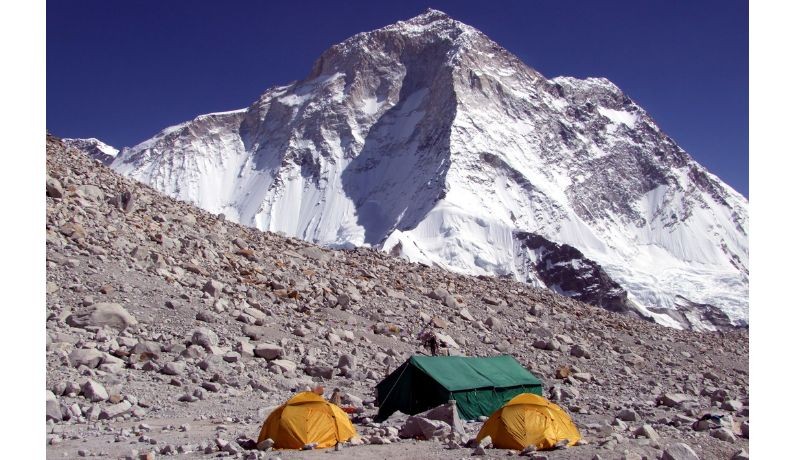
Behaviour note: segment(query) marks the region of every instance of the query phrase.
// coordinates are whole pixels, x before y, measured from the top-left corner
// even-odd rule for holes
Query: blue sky
[[[358,32],[374,29],[416,15],[431,6],[479,29],[548,78],[560,75],[580,77],[599,76],[607,77],[650,113],[660,127],[701,163],[741,193],[748,197],[748,3],[740,0],[673,1],[659,0],[569,1],[345,1],[142,1],[52,0],[47,3],[47,68],[46,121],[49,132],[64,137],[97,137],[117,147],[133,145],[172,125],[205,113],[246,107],[268,88],[305,77],[322,51]]]

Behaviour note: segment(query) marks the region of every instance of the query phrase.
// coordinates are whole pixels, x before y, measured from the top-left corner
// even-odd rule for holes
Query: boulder
[[[131,349],[131,353],[136,354],[141,354],[146,353],[154,357],[158,357],[161,353],[161,344],[157,342],[151,341],[140,341]]]
[[[64,192],[62,185],[57,179],[47,176],[46,183],[46,196],[54,198],[63,198]]]
[[[665,393],[658,397],[656,401],[658,405],[663,405],[669,407],[676,407],[686,402],[694,400],[691,396],[685,394],[673,393]]]
[[[92,305],[87,309],[80,312],[73,313],[67,317],[66,321],[69,326],[84,328],[91,326],[95,326],[99,327],[108,326],[119,330],[123,330],[130,326],[138,324],[137,319],[118,303],[97,303]]]
[[[271,438],[267,438],[256,445],[256,448],[260,451],[266,451],[271,449],[274,444],[274,442]]]
[[[426,412],[423,416],[425,419],[442,421],[446,423],[451,427],[451,431],[460,434],[465,434],[465,428],[459,416],[455,400],[448,401],[449,402],[436,407]]]
[[[434,289],[426,294],[429,297],[435,300],[442,301],[443,301],[451,294],[446,290],[444,289],[439,287]]]
[[[355,369],[356,365],[356,359],[353,355],[349,354],[342,354],[339,358],[338,363],[336,367],[340,369],[344,367],[351,369]]]
[[[592,379],[592,374],[583,372],[579,372],[572,375],[573,378],[581,382],[590,382]]]
[[[124,414],[131,410],[132,405],[129,401],[125,400],[119,403],[111,405],[102,410],[99,415],[99,419],[111,419]]]
[[[534,341],[533,346],[535,348],[548,351],[553,351],[559,349],[561,345],[558,341],[553,338],[547,339],[538,339]]]
[[[88,399],[92,402],[96,402],[105,401],[109,396],[105,388],[100,384],[94,380],[88,379],[81,388],[81,391],[84,397]]]
[[[318,377],[326,379],[330,379],[333,378],[334,372],[334,368],[328,366],[316,365],[311,366],[307,366],[305,369],[305,373],[310,376],[314,377]]]
[[[623,421],[635,421],[640,418],[638,413],[632,409],[625,408],[617,412],[616,417],[617,418]]]
[[[49,395],[46,401],[46,420],[61,421],[63,417],[59,402],[54,396],[51,399]],[[47,392],[51,394],[53,393]]]
[[[587,358],[591,357],[587,349],[581,345],[576,344],[571,347],[570,351],[570,355],[575,357],[582,358]]]
[[[728,411],[737,412],[743,408],[743,404],[740,401],[736,400],[726,400],[721,406],[722,409]]]
[[[192,344],[201,346],[207,350],[213,346],[217,346],[219,343],[219,338],[215,332],[208,328],[201,327],[193,330],[191,334],[190,341]]]
[[[731,457],[731,460],[749,460],[749,455],[747,451],[743,449],[739,451]]]
[[[653,427],[649,424],[645,424],[638,428],[637,428],[634,434],[637,436],[642,436],[655,441],[659,441],[660,437]]]
[[[174,376],[181,375],[184,373],[187,364],[183,361],[171,361],[173,362],[168,362],[161,368],[160,372],[166,375]]]
[[[103,361],[105,354],[97,349],[74,349],[69,355],[69,361],[72,366],[77,367],[84,365],[90,368],[96,368]]]
[[[284,355],[284,350],[282,346],[276,344],[268,343],[262,343],[257,345],[256,345],[253,352],[255,356],[270,360],[282,358]]]
[[[276,359],[271,361],[270,365],[273,365],[281,369],[281,372],[285,372],[294,373],[298,365],[292,361],[284,359]]]
[[[710,434],[713,437],[731,443],[735,442],[736,438],[734,434],[730,429],[726,428],[719,428],[711,431]]]
[[[444,421],[438,420],[432,420],[419,416],[410,416],[405,422],[400,429],[399,434],[400,438],[408,438],[430,440],[435,436],[442,437],[448,434],[451,430],[450,425]]]
[[[201,291],[207,293],[213,297],[218,297],[222,292],[224,286],[221,282],[212,279],[207,281],[203,287]]]
[[[463,307],[458,313],[462,318],[470,322],[474,322],[476,318],[474,318],[466,307]]]

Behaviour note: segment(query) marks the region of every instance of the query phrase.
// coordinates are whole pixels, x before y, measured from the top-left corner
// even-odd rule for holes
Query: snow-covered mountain
[[[354,36],[324,52],[305,79],[269,90],[244,110],[204,115],[165,130],[143,143],[121,151],[110,167],[170,195],[245,224],[334,247],[371,245],[415,261],[442,266],[454,271],[480,275],[508,276],[579,298],[588,294],[573,289],[603,289],[595,304],[610,303],[674,327],[712,328],[729,323],[748,323],[748,201],[701,166],[655,125],[647,113],[607,79],[545,78],[479,31],[432,9],[418,17]],[[595,277],[597,282],[564,283],[568,272],[577,277]],[[569,269],[553,271],[554,263]]]
[[[69,146],[76,148],[84,152],[92,158],[106,165],[110,165],[119,153],[119,150],[95,138],[78,139],[64,138],[63,142]]]

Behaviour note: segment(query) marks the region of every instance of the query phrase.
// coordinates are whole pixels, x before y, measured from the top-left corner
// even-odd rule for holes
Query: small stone
[[[186,393],[186,394],[181,395],[178,400],[181,402],[195,402],[199,399],[197,397],[191,394]]]
[[[238,362],[240,360],[241,356],[240,354],[234,351],[229,351],[231,352],[226,352],[222,357],[222,358],[225,362],[232,363]]]

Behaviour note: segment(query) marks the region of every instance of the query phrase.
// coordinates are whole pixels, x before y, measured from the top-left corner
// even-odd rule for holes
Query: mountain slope
[[[90,157],[106,165],[110,165],[119,153],[119,150],[95,138],[81,139],[74,139],[66,138],[62,141],[67,145],[84,152]]]
[[[592,458],[665,458],[674,443],[686,443],[700,458],[727,459],[749,446],[749,331],[739,330],[719,334],[674,330],[627,318],[545,290],[497,277],[472,277],[410,263],[373,249],[331,250],[231,222],[122,176],[47,135],[46,226],[46,405],[48,458],[135,458],[181,454],[180,458],[215,458],[226,455],[238,458],[313,458],[322,453],[302,451],[257,452],[253,441],[271,410],[298,392],[322,385],[326,396],[340,387],[344,404],[354,407],[353,421],[364,443],[348,442],[325,452],[324,459],[461,459],[474,453],[467,441],[479,434],[481,421],[463,421],[464,435],[446,434],[429,440],[399,438],[406,417],[398,413],[383,424],[372,423],[381,402],[375,400],[375,385],[412,356],[427,353],[419,334],[429,324],[452,353],[473,356],[511,355],[543,382],[543,394],[569,412],[586,444],[547,452],[549,460],[570,460]],[[487,449],[485,457],[507,457],[509,451]],[[555,265],[568,250],[544,256]],[[706,414],[716,414],[716,420],[703,420],[694,424]]]
[[[286,86],[271,88],[246,110],[206,115],[162,131],[154,138],[122,151],[110,166],[165,193],[247,225],[286,234],[333,247],[371,245],[418,262],[433,264],[461,273],[508,276],[544,287],[547,283],[525,267],[535,263],[536,254],[518,244],[517,232],[534,233],[554,243],[575,247],[627,292],[627,306],[660,323],[677,327],[715,328],[695,315],[674,317],[679,305],[712,305],[728,316],[734,325],[748,322],[748,201],[702,167],[656,126],[646,112],[606,79],[560,77],[548,80],[480,32],[432,9],[424,14],[371,32],[359,34],[325,51],[306,78]]]

